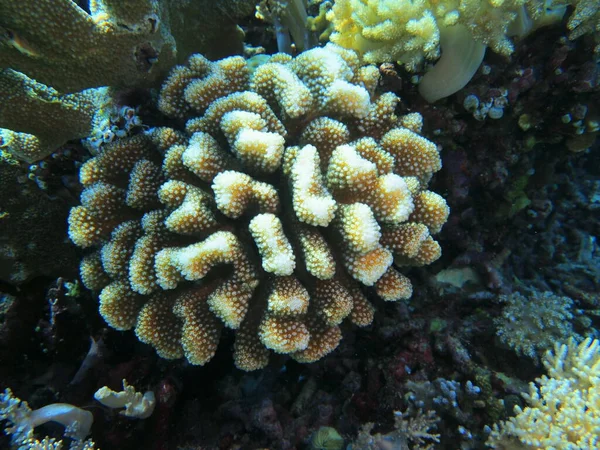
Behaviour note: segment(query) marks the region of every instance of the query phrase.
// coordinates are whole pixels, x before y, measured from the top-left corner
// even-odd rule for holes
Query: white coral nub
[[[291,177],[293,193],[293,207],[298,219],[302,222],[315,226],[328,226],[333,219],[337,206],[335,201],[329,193],[324,185],[320,168],[320,163],[317,149],[311,145],[307,145],[299,150],[296,159],[293,164],[291,172]]]
[[[129,385],[125,379],[123,379],[123,391],[116,392],[105,386],[101,388],[94,394],[94,398],[105,406],[113,409],[120,408],[126,408],[119,413],[128,417],[142,419],[150,417],[154,410],[156,402],[154,393],[150,390],[143,394],[136,392],[134,387]]]
[[[295,258],[292,247],[284,234],[283,227],[279,218],[272,214],[259,214],[252,219],[249,225],[250,231],[262,258],[262,265],[264,270],[275,275],[284,276],[291,275],[295,268]]]

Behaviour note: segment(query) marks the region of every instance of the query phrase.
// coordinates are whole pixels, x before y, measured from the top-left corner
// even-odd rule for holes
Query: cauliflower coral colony
[[[327,16],[333,27],[331,41],[346,48],[356,50],[367,63],[398,62],[412,72],[417,71],[425,61],[434,61],[441,57],[433,69],[429,70],[420,82],[419,91],[427,101],[432,102],[450,95],[463,88],[473,76],[483,60],[487,47],[504,56],[510,55],[514,48],[511,38],[524,36],[537,28],[561,20],[566,11],[566,1],[532,0],[336,0]],[[585,4],[587,0],[573,0],[582,16],[587,17]]]
[[[163,359],[186,357],[191,364],[204,365],[214,355],[224,326],[235,331],[234,362],[242,370],[264,368],[271,352],[287,354],[299,362],[314,362],[336,348],[342,336],[340,326],[345,319],[358,326],[370,325],[375,310],[367,297],[393,301],[411,297],[411,282],[397,268],[429,264],[441,255],[440,245],[432,238],[444,224],[450,211],[442,197],[426,188],[430,177],[442,167],[437,146],[419,134],[423,120],[417,113],[399,117],[394,114],[398,99],[393,93],[375,94],[380,72],[373,66],[360,67],[357,53],[329,43],[295,57],[278,53],[252,71],[241,56],[211,62],[200,55],[192,55],[185,66],[175,67],[161,89],[158,108],[166,115],[185,123],[185,132],[161,127],[112,143],[80,168],[81,205],[72,209],[69,219],[69,236],[78,246],[91,249],[80,265],[84,285],[99,292],[100,312],[109,325],[119,330],[133,329],[140,340],[153,346]]]

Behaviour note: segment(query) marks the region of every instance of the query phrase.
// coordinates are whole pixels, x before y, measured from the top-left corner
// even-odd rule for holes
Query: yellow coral
[[[439,57],[440,30],[460,24],[468,28],[475,39],[491,47],[494,51],[506,55],[512,53],[513,47],[508,37],[511,33],[509,29],[512,23],[521,18],[520,15],[527,14],[537,17],[540,13],[533,0],[507,0],[503,1],[487,0],[450,0],[438,1],[426,0],[417,2],[406,0],[338,0],[326,17],[332,22],[335,30],[331,37],[332,41],[344,47],[356,50],[370,63],[389,61],[398,61],[403,64],[410,70],[414,70],[424,60],[432,60]]]
[[[422,67],[423,62],[436,60],[440,55],[440,46],[444,52],[442,58],[436,67],[423,78],[420,91],[426,100],[432,102],[452,94],[462,88],[474,74],[483,59],[486,46],[503,55],[512,54],[513,46],[509,36],[524,35],[536,27],[560,20],[565,10],[564,6],[544,8],[543,3],[536,0],[424,0],[420,1],[404,0],[337,0],[326,16],[332,23],[334,31],[330,37],[331,41],[343,47],[357,51],[367,63],[396,62],[402,64],[410,71],[415,71]]]
[[[600,394],[597,389],[600,384],[600,341],[589,338],[578,344],[571,338],[567,344],[556,343],[554,351],[548,351],[543,362],[549,374],[536,379],[536,383],[530,383],[530,394],[523,394],[528,404],[525,408],[515,407],[516,416],[495,426],[488,441],[488,445],[500,449],[522,448],[527,449],[597,449],[599,444],[598,425],[600,421]]]

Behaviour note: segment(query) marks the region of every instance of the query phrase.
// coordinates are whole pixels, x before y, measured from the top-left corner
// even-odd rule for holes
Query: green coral
[[[331,427],[320,427],[315,433],[312,438],[311,443],[311,449],[316,450],[340,450],[343,446],[344,441],[337,431],[337,430]]]

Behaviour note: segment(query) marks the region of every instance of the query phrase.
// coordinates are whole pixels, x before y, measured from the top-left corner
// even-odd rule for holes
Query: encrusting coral
[[[29,162],[38,160],[53,152],[57,147],[72,139],[79,139],[90,135],[93,129],[99,129],[102,121],[108,114],[112,101],[108,88],[93,88],[71,94],[61,94],[54,89],[39,83],[19,72],[9,69],[0,69],[0,94],[2,101],[0,108],[0,130],[0,148],[5,149],[20,159]]]
[[[0,99],[0,147],[29,163],[41,159],[69,140],[82,138],[98,132],[110,109],[110,92],[108,88],[135,88],[158,85],[175,62],[184,60],[193,50],[210,52],[211,56],[221,56],[242,51],[242,32],[235,23],[235,19],[250,14],[255,2],[251,0],[226,1],[140,0],[123,2],[119,0],[95,0],[89,2],[89,13],[72,0],[0,0]],[[225,33],[230,38],[221,39]]]
[[[494,322],[498,328],[497,333],[501,342],[511,348],[519,355],[525,355],[537,361],[546,351],[551,349],[554,343],[572,337],[580,340],[581,338],[573,329],[572,321],[575,316],[572,312],[574,302],[570,298],[557,296],[550,292],[534,292],[531,296],[527,297],[519,293],[514,293],[508,296],[502,296],[498,299],[505,304],[502,313]]]
[[[331,44],[302,53],[294,59],[279,53],[251,72],[243,58],[233,57],[214,62],[194,54],[185,66],[176,66],[160,91],[159,107],[166,115],[187,120],[185,133],[162,127],[111,144],[81,167],[80,180],[84,187],[80,206],[73,208],[69,220],[69,236],[78,246],[97,249],[83,259],[80,273],[86,287],[100,291],[100,312],[110,326],[122,330],[134,328],[139,339],[154,346],[162,358],[186,357],[192,364],[205,364],[215,353],[223,326],[235,330],[234,358],[236,366],[247,371],[266,366],[270,352],[288,354],[300,362],[313,362],[335,349],[341,338],[340,324],[347,318],[359,327],[372,323],[374,308],[364,293],[369,286],[386,301],[406,299],[413,293],[409,279],[398,270],[399,265],[417,266],[430,263],[440,257],[440,246],[432,237],[447,219],[449,210],[443,198],[427,190],[427,182],[442,165],[437,146],[419,134],[422,122],[418,113],[398,118],[394,113],[399,98],[390,93],[376,95],[379,72],[374,66],[360,67],[356,53]]]
[[[556,343],[553,351],[548,351],[542,362],[549,374],[536,379],[536,383],[530,383],[530,393],[523,395],[529,405],[523,408],[515,406],[516,416],[494,427],[487,444],[496,449],[591,449],[598,448],[599,442],[598,428],[600,421],[600,394],[597,389],[600,382],[600,341],[589,338],[578,344],[573,338],[565,344]]]

